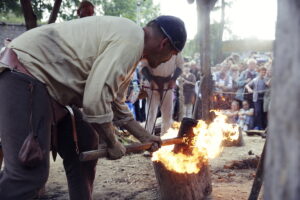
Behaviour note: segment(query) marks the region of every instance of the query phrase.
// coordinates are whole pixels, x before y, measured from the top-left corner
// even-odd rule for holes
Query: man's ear
[[[164,38],[160,43],[160,49],[164,49],[168,44],[169,46],[169,39],[168,38]]]

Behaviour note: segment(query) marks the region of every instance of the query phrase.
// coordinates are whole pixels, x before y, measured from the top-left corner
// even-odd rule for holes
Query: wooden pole
[[[271,105],[269,115],[269,133],[267,137],[268,143],[266,149],[264,191],[264,199],[281,200],[298,200],[300,196],[300,125],[299,121],[300,117],[300,86],[299,88],[300,71],[300,0],[290,0],[286,1],[278,0],[277,5],[278,11],[274,50],[274,65],[272,69]]]
[[[1,171],[3,160],[3,153],[1,143],[0,141],[0,169]]]
[[[202,116],[203,120],[207,121],[211,121],[210,111],[212,107],[211,103],[212,97],[212,92],[213,84],[210,66],[210,11],[214,6],[217,0],[197,0],[196,3],[197,3],[198,23],[199,47],[200,45],[200,58],[202,79],[201,90],[200,88],[202,98],[201,100],[202,106],[201,104],[202,110],[201,108]],[[198,106],[200,105],[195,105]]]
[[[260,191],[263,181],[263,177],[264,173],[263,174],[264,168],[264,162],[265,156],[266,142],[265,142],[263,150],[260,158],[259,163],[257,167],[255,179],[254,179],[252,187],[248,200],[257,200],[259,195]]]

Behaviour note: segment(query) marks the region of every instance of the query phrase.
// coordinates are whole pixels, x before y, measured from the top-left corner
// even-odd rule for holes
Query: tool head
[[[193,131],[193,128],[197,126],[198,121],[194,119],[190,118],[183,118],[183,119],[180,126],[178,134],[178,137],[182,137],[186,138],[186,142],[181,144],[175,145],[173,152],[175,153],[179,153],[180,152],[186,154],[191,154],[192,150],[192,140],[193,140],[195,135]]]

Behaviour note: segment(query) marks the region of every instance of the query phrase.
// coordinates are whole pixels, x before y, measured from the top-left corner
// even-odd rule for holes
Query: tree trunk
[[[274,59],[274,65],[271,97],[271,107],[269,115],[270,119],[268,141],[265,164],[265,199],[280,200],[299,200],[300,192],[300,125],[299,121],[300,117],[300,89],[299,85],[300,75],[300,39],[300,0],[292,0],[284,1],[278,0],[278,12]]]
[[[207,0],[197,0],[197,10],[199,19],[198,20],[198,25],[200,48],[200,60],[201,64],[202,76],[203,80],[201,85],[202,105],[202,116],[203,120],[208,121],[210,120],[210,115],[209,113],[211,109],[211,105],[212,85],[212,80],[210,66],[210,41],[209,37],[210,21],[210,16],[211,2]]]
[[[57,18],[57,15],[59,11],[61,4],[62,0],[55,0],[55,2],[50,16],[48,22],[48,24],[52,23],[56,23],[55,22]]]
[[[22,8],[23,13],[25,20],[26,28],[27,30],[37,27],[37,18],[33,11],[32,7],[31,2],[30,0],[20,0],[20,1]]]
[[[200,200],[206,197],[211,194],[212,190],[211,178],[209,169],[207,161],[201,163],[201,170],[196,174],[179,173],[168,170],[161,162],[154,161],[153,165],[159,186],[161,200],[168,200],[172,199],[181,200]],[[187,118],[183,118],[178,134],[178,137],[182,137],[193,138],[194,136],[193,127],[195,127],[198,121],[193,119]],[[176,153],[180,152],[186,155],[190,155],[192,151],[191,141],[187,141],[187,144],[179,144],[175,145],[173,152]]]
[[[221,5],[221,20],[219,29],[218,33],[217,46],[216,53],[217,53],[216,57],[217,63],[220,63],[221,62],[223,58],[222,45],[223,37],[225,22],[225,0],[222,0]]]
[[[169,200],[173,199],[180,200],[200,200],[206,197],[211,194],[212,190],[211,180],[209,168],[207,163],[203,163],[200,172],[196,174],[181,174],[167,170],[164,165],[159,162],[153,162],[154,167],[157,180],[159,185],[160,195],[160,200]]]

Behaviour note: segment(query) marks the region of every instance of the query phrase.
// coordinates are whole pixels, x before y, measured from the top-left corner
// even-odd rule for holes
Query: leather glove
[[[124,128],[130,132],[133,135],[140,141],[143,143],[148,143],[146,142],[153,143],[153,144],[150,149],[147,150],[152,152],[158,150],[161,146],[162,141],[161,140],[159,136],[155,136],[148,133],[137,121],[133,120],[132,120],[127,123],[128,124],[123,125],[123,129]]]
[[[111,122],[110,123],[96,124],[92,124],[93,126],[96,130],[99,135],[99,137],[104,139],[105,143],[107,144],[108,156],[111,159],[118,159],[125,155],[126,151],[126,148],[119,142],[115,136],[114,129],[114,128]]]

